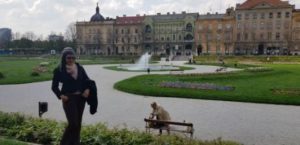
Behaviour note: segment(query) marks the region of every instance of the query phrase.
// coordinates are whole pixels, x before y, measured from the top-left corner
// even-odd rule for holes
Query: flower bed
[[[164,82],[160,83],[161,88],[162,87],[169,88],[182,88],[193,89],[206,90],[210,90],[227,91],[232,91],[236,88],[229,86],[222,86],[210,83],[198,83],[182,82]]]

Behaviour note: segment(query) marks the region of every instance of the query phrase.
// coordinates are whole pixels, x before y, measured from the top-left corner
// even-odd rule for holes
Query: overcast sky
[[[127,16],[139,14],[155,14],[159,12],[163,13],[170,12],[176,12],[178,13],[182,11],[191,12],[198,12],[203,14],[209,12],[225,12],[225,9],[231,6],[235,6],[235,4],[244,2],[246,0],[100,0],[102,1],[96,0],[0,0],[0,28],[5,27],[11,28],[15,32],[19,32],[23,33],[28,31],[32,31],[37,34],[42,34],[46,36],[52,32],[59,33],[64,33],[67,26],[72,22],[88,20],[95,12],[96,3],[100,1],[100,12],[105,17],[112,17],[121,16],[125,13]],[[296,4],[296,8],[300,8],[300,0],[290,0],[290,4]]]

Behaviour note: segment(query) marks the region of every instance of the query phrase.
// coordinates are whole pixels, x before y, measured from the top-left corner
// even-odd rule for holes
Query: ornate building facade
[[[197,13],[189,13],[183,12],[180,14],[172,13],[168,13],[164,15],[160,14],[150,16],[146,16],[144,22],[144,47],[146,51],[152,52],[156,55],[169,56],[178,56],[183,55],[188,56],[193,54],[194,50],[194,33],[195,21],[198,15]]]
[[[147,52],[160,56],[168,56],[172,58],[183,56],[204,55],[276,55],[299,54],[300,48],[300,11],[295,9],[295,6],[290,4],[286,1],[276,0],[246,0],[243,4],[236,4],[236,8],[228,8],[224,14],[210,14],[200,15],[197,13],[188,13],[184,12],[180,13],[173,13],[150,15],[122,16],[115,19],[109,18],[105,18],[100,14],[100,10],[97,4],[96,13],[91,18],[89,22],[76,22],[77,34],[77,52],[81,54],[116,55],[140,55]]]
[[[300,10],[294,10],[293,14],[292,27],[292,35],[291,54],[296,55],[300,55]]]
[[[113,36],[115,20],[108,18],[105,19],[100,13],[100,10],[97,4],[96,10],[96,14],[94,14],[91,18],[89,22],[77,22],[76,24],[77,38],[77,53],[82,54],[87,54],[106,55],[112,55],[116,53],[115,49]]]
[[[248,0],[241,4],[237,4],[236,9],[236,37],[237,37],[235,49],[235,54],[243,54],[266,55],[279,55],[288,54],[289,50],[289,40],[291,40],[292,14],[293,8],[294,10],[294,5],[289,4],[287,1],[275,0]]]

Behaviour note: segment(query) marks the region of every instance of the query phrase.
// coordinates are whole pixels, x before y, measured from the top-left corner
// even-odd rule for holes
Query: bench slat
[[[187,126],[193,127],[193,124],[191,123],[178,122],[166,121],[156,120],[150,119],[146,119],[145,117],[144,121],[147,122],[159,123],[163,123],[172,125],[176,125]]]

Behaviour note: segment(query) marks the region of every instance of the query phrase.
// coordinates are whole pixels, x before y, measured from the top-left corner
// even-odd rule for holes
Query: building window
[[[273,12],[269,13],[269,17],[270,19],[273,18],[273,13],[271,13]]]
[[[116,28],[115,33],[118,34],[118,29],[117,30]]]
[[[264,22],[261,22],[260,25],[260,29],[264,30],[262,29],[264,29],[264,24],[265,26]]]
[[[289,29],[289,22],[287,20],[284,24],[285,29]]]
[[[242,27],[241,23],[238,23],[237,25],[237,29],[242,29]]]
[[[137,34],[138,33],[138,29],[135,29],[135,33]]]
[[[218,30],[221,30],[222,28],[222,24],[218,24]]]
[[[190,32],[192,31],[193,27],[191,23],[188,23],[186,26],[186,30]]]
[[[240,41],[241,39],[241,34],[239,32],[237,35],[237,40]]]
[[[223,37],[219,34],[217,34],[217,39],[219,42],[222,38]]]
[[[277,20],[279,21],[276,21],[276,29],[281,29],[281,21]]]
[[[176,36],[174,34],[173,36],[173,41],[177,40],[176,39]]]
[[[252,35],[252,40],[257,40],[255,39],[256,37],[256,33],[253,32]]]
[[[128,28],[127,33],[130,34],[130,29],[129,30]]]
[[[244,35],[244,39],[247,40],[248,40],[248,33],[245,33]]]
[[[201,30],[203,29],[202,25],[199,25],[198,29],[199,27],[199,30]]]
[[[276,40],[280,40],[280,33],[278,31],[276,34]]]
[[[290,12],[286,12],[285,16],[286,18],[290,18]]]
[[[231,24],[226,24],[226,28],[229,29],[231,28]]]
[[[248,20],[249,18],[249,13],[246,13],[245,15],[245,19]]]
[[[254,30],[258,27],[257,26],[256,22],[253,22],[252,27]]]
[[[268,30],[272,30],[273,28],[273,23],[272,22],[268,22],[266,27],[267,27]]]
[[[253,13],[253,19],[257,19],[257,13]]]
[[[242,20],[242,14],[238,14],[237,17],[238,20]]]
[[[164,41],[164,37],[161,37],[161,41]]]
[[[147,25],[145,28],[145,32],[147,33],[151,33],[152,31],[152,29],[150,25]]]
[[[265,19],[265,13],[261,13],[260,17],[261,19]]]
[[[264,40],[264,34],[262,32],[260,35],[260,39],[263,40]]]
[[[121,33],[124,34],[124,30],[122,28]]]
[[[277,14],[277,18],[281,18],[281,12],[278,12]]]
[[[272,32],[268,32],[268,40],[272,40]]]
[[[212,24],[209,24],[208,29],[211,30],[212,30]]]

